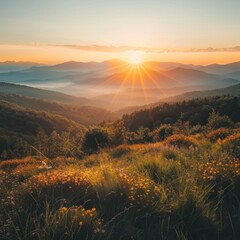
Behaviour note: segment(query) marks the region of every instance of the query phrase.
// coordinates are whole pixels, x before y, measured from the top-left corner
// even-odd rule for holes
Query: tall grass
[[[33,163],[29,159],[29,163],[17,161],[1,163],[2,169],[0,176],[1,189],[0,224],[0,239],[35,239],[39,240],[58,239],[95,239],[114,240],[118,239],[155,240],[175,240],[182,239],[186,240],[239,239],[240,235],[239,227],[240,221],[240,163],[235,154],[237,136],[227,137],[227,146],[235,150],[227,156],[226,149],[222,147],[223,142],[211,142],[203,136],[198,136],[197,147],[191,145],[195,141],[195,137],[188,138],[187,143],[192,143],[185,145],[186,138],[178,137],[177,142],[185,143],[176,147],[161,143],[153,144],[142,144],[115,148],[87,157],[81,163],[71,159],[68,165],[62,159],[50,169],[41,172],[35,172],[26,179],[20,179],[21,173],[33,167]],[[171,139],[176,140],[174,134]]]

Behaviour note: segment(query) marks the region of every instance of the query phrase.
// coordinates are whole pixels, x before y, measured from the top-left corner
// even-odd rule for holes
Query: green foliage
[[[51,92],[43,90],[31,88],[24,86],[19,86],[11,84],[6,85],[10,85],[10,89],[15,87],[28,89],[28,93],[31,94],[26,94],[26,91],[20,91],[18,95],[12,95],[0,92],[0,101],[8,102],[8,103],[17,105],[21,107],[26,109],[30,109],[36,111],[42,111],[47,112],[51,114],[58,115],[78,123],[85,126],[89,126],[93,124],[98,124],[106,120],[116,120],[117,116],[113,112],[105,110],[105,109],[87,105],[83,106],[81,104],[77,105],[76,102],[79,101],[81,102],[81,99],[55,92]],[[0,83],[1,87],[5,88],[7,90],[3,85],[6,83]],[[38,91],[42,92],[38,96]],[[16,88],[13,92],[17,93]],[[21,95],[28,95],[30,97],[23,96]],[[33,94],[34,91],[37,94]],[[56,95],[60,95],[59,97]]]
[[[151,132],[151,137],[152,135],[153,142],[158,142],[163,140],[172,135],[173,135],[175,128],[169,124],[162,124],[161,126],[155,129]]]
[[[1,125],[0,134],[0,155],[1,159],[19,158],[27,156],[32,154],[36,154],[36,152],[32,147],[36,147],[39,151],[44,153],[48,136],[54,131],[59,132],[69,131],[69,129],[72,129],[72,132],[80,131],[80,126],[74,122],[67,119],[61,116],[51,114],[44,112],[31,111],[31,110],[19,107],[19,106],[3,102],[0,102],[0,127]]]
[[[165,183],[178,178],[179,166],[170,160],[165,161],[163,160],[157,160],[153,161],[153,160],[144,159],[143,161],[139,161],[135,166],[138,172],[146,174],[150,179],[151,179],[156,182],[163,183],[161,182],[165,182]]]
[[[109,146],[110,142],[110,137],[108,132],[106,128],[100,127],[92,127],[88,129],[88,130],[85,134],[83,141],[82,148],[84,152],[91,153],[98,152],[101,148]]]
[[[56,168],[43,173],[34,172],[35,176],[24,179],[13,186],[16,181],[12,178],[21,167],[21,171],[34,163],[34,159],[19,160],[3,162],[0,166],[8,175],[0,173],[0,182],[11,191],[3,192],[5,188],[0,189],[1,196],[6,197],[5,201],[8,205],[0,205],[0,221],[10,220],[10,225],[0,228],[0,235],[4,230],[10,240],[16,236],[21,239],[30,239],[34,236],[38,239],[107,239],[132,238],[141,240],[148,239],[154,240],[163,239],[173,240],[178,239],[218,239],[219,234],[225,239],[238,239],[240,235],[238,228],[239,218],[239,203],[240,197],[239,186],[240,166],[239,161],[224,157],[224,152],[221,148],[215,149],[212,143],[205,144],[204,134],[199,141],[203,141],[197,151],[191,148],[182,148],[160,147],[162,143],[127,145],[119,147],[97,154],[89,156],[81,163],[72,161],[71,165],[65,165],[64,161],[60,161]],[[6,207],[11,211],[11,215],[4,215]],[[85,168],[88,161],[98,162],[98,164],[90,164]],[[157,147],[160,151],[155,151]],[[14,205],[10,204],[14,200]],[[116,158],[112,159],[113,154]]]
[[[38,221],[28,223],[31,224],[33,229],[35,229],[34,233],[30,232],[25,233],[30,235],[24,235],[24,239],[29,240],[36,236],[40,239],[63,240],[76,239],[93,239],[102,233],[98,233],[98,229],[100,229],[101,225],[101,221],[98,217],[95,208],[91,209],[86,209],[82,206],[73,206],[69,208],[65,207],[60,208],[56,211],[51,210],[48,205],[47,205],[44,213],[39,217]]]
[[[158,106],[147,109],[141,110],[128,115],[124,115],[122,119],[124,121],[124,125],[131,131],[137,131],[141,126],[148,129],[152,130],[157,127],[161,124],[168,123],[176,123],[180,119],[184,122],[189,121],[190,126],[198,124],[204,125],[208,122],[208,118],[211,113],[213,109],[221,115],[221,116],[226,115],[234,122],[240,121],[240,96],[222,96],[220,97],[213,97],[201,99],[195,99],[178,103],[169,104],[165,103]],[[229,123],[227,120],[227,124]]]
[[[113,146],[117,146],[125,143],[126,141],[126,137],[127,131],[122,121],[116,121],[118,122],[110,123],[106,123],[99,125],[106,128],[107,128],[109,133],[111,144]]]
[[[28,126],[23,126],[21,120],[17,127],[2,116],[3,127],[0,131],[0,147],[1,157],[17,156],[21,157],[28,154],[38,153],[40,157],[8,160],[0,163],[0,238],[4,240],[11,239],[32,239],[36,240],[61,239],[111,240],[120,239],[152,240],[167,239],[171,240],[182,239],[194,240],[231,239],[239,239],[240,187],[240,168],[239,157],[240,135],[237,122],[239,117],[235,108],[239,103],[239,98],[225,97],[197,100],[170,105],[165,105],[125,116],[122,121],[103,123],[99,126],[94,126],[86,130],[70,124],[62,128],[63,119],[56,119],[56,127],[51,116],[47,115],[45,120],[35,112],[30,112],[10,106],[14,119],[28,119],[29,127],[27,134],[22,134]],[[220,114],[216,112],[211,113],[212,109],[218,109]],[[161,124],[166,121],[174,124]],[[14,132],[10,125],[19,131]],[[37,122],[29,123],[30,119]],[[42,162],[43,157],[46,161]]]
[[[126,142],[132,144],[142,143],[151,142],[152,140],[152,138],[150,134],[150,130],[147,128],[140,127],[137,131],[138,132],[127,132],[126,138]]]
[[[207,127],[214,130],[220,128],[226,128],[231,127],[233,126],[233,122],[232,121],[229,117],[225,115],[226,116],[220,116],[220,114],[214,111],[209,115],[207,126]]]

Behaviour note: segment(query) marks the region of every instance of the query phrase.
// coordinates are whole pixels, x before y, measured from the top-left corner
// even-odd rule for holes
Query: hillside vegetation
[[[94,124],[98,124],[104,121],[115,120],[117,119],[117,115],[110,111],[105,110],[105,109],[92,106],[85,106],[74,104],[65,104],[57,102],[44,99],[40,99],[22,96],[14,94],[8,94],[0,93],[0,100],[1,100],[21,106],[28,109],[39,111],[43,111],[48,112],[54,114],[60,115],[78,123],[85,126],[89,126]]]
[[[155,240],[187,240],[240,239],[239,227],[240,175],[240,127],[238,111],[239,97],[226,96],[186,102],[151,109],[151,113],[158,113],[148,122],[144,116],[149,116],[149,110],[137,112],[113,123],[106,123],[73,133],[64,130],[60,133],[54,131],[48,136],[38,133],[38,143],[34,146],[40,150],[35,156],[0,161],[0,180],[1,184],[0,195],[0,239],[31,239],[42,240],[95,239],[114,240],[118,239]],[[209,112],[196,122],[183,116],[191,116],[195,109],[201,109],[204,104],[208,105]],[[167,111],[174,120],[170,123],[161,122]],[[138,121],[134,127],[125,120]],[[218,113],[217,109],[225,112]],[[176,111],[176,116],[171,114]]]
[[[240,121],[240,96],[217,96],[213,97],[196,99],[174,103],[163,103],[158,106],[145,109],[134,112],[134,113],[123,116],[124,125],[131,130],[135,130],[134,131],[142,126],[147,128],[152,129],[156,127],[161,124],[175,123],[180,119],[184,121],[188,121],[192,125],[200,124],[203,125],[207,122],[209,114],[214,110],[218,112],[222,115],[226,115],[230,117],[233,121]]]

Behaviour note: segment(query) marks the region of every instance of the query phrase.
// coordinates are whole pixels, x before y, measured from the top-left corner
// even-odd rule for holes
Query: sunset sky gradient
[[[240,6],[240,1],[236,0],[168,0],[123,0],[119,1],[113,0],[50,0],[43,0],[39,1],[33,0],[0,0],[0,61],[33,61],[51,64],[70,60],[81,61],[101,61],[114,58],[128,59],[132,51],[140,52],[143,56],[143,60],[175,61],[204,64],[213,63],[223,63],[240,60],[240,38],[240,16],[239,12]]]

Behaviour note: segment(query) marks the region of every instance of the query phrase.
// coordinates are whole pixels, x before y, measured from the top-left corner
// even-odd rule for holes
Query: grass
[[[220,132],[213,132],[214,141],[207,136],[200,134],[190,136],[174,135],[159,143],[148,144],[126,145],[111,149],[107,149],[97,154],[89,156],[82,160],[59,158],[47,163],[51,168],[39,168],[42,163],[36,158],[30,158],[4,161],[0,163],[1,204],[0,209],[0,239],[32,239],[36,240],[61,239],[95,239],[114,240],[118,239],[157,240],[187,240],[240,239],[239,227],[240,221],[240,162],[237,154],[239,137],[237,133],[225,137],[225,131],[220,130],[224,137],[219,141],[215,138]]]

